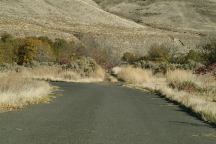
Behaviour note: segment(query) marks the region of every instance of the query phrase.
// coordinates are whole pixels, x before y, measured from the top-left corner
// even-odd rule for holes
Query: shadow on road
[[[183,112],[193,117],[194,117],[199,120],[202,121],[207,125],[212,128],[216,128],[216,124],[205,121],[203,121],[202,116],[199,114],[194,112],[189,108],[188,108],[181,104],[177,102],[164,97],[165,96],[163,96],[159,94],[155,94],[167,101],[168,104],[173,104],[179,107],[180,108],[175,111],[178,111]]]
[[[196,126],[201,127],[212,127],[210,125],[206,124],[193,123],[181,121],[170,121],[168,122],[173,123],[177,125],[183,125],[181,124],[186,125],[193,126],[198,127]]]

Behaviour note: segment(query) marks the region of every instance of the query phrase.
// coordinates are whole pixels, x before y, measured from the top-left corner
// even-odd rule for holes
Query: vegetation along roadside
[[[201,49],[199,51],[191,50],[187,53],[181,54],[173,53],[172,48],[164,45],[156,45],[152,47],[147,56],[138,56],[132,53],[125,53],[122,59],[125,63],[120,66],[116,67],[112,69],[112,74],[116,76],[120,80],[124,82],[129,86],[146,89],[158,94],[172,101],[174,101],[189,109],[196,114],[201,118],[206,121],[210,123],[216,124],[216,74],[216,66],[215,68],[216,60],[216,43],[215,39],[211,39],[200,45]]]
[[[0,43],[0,82],[1,80],[0,89],[0,110],[10,110],[14,109],[21,108],[27,105],[42,102],[47,102],[51,100],[53,91],[56,89],[51,85],[47,81],[56,81],[79,82],[99,82],[104,80],[105,76],[105,71],[94,59],[90,57],[83,47],[76,46],[72,41],[67,41],[62,39],[58,39],[52,40],[47,37],[32,37],[18,38],[6,33],[1,36]],[[102,60],[98,58],[99,61],[103,61]]]

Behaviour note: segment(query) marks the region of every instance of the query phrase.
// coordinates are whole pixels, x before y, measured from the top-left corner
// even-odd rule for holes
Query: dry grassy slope
[[[193,31],[203,33],[216,32],[216,0],[95,0],[99,5],[107,11],[114,13],[123,17],[129,18],[141,24],[151,26],[156,28],[167,29],[182,31]]]
[[[89,47],[105,48],[116,54],[116,56],[126,51],[146,52],[148,48],[152,43],[165,42],[173,43],[180,46],[182,48],[193,47],[200,38],[200,36],[194,33],[176,32],[158,29],[147,26],[140,25],[134,22],[119,17],[104,11],[94,2],[91,0],[36,0],[32,1],[26,0],[0,0],[0,32],[4,32],[6,31],[20,36],[29,35],[46,35],[53,38],[60,37],[71,39],[75,39],[74,34],[79,35],[80,40],[84,42]],[[186,45],[183,47],[181,44],[182,41]]]

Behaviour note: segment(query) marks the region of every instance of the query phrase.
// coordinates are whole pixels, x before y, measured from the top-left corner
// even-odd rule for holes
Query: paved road
[[[139,91],[118,86],[102,84],[77,84],[65,83],[52,83],[60,87],[61,87],[63,96],[59,96],[51,104],[44,104],[34,105],[18,112],[11,112],[0,114],[0,144],[216,144],[216,129],[191,116],[182,109],[157,96]]]

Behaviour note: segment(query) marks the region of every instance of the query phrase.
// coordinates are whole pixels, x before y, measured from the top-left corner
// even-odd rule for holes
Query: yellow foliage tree
[[[18,64],[23,65],[21,64],[27,63],[31,63],[34,59],[34,57],[36,53],[36,49],[39,44],[40,46],[42,42],[40,42],[42,41],[37,39],[31,38],[27,38],[24,43],[24,45],[19,48],[18,53]]]

